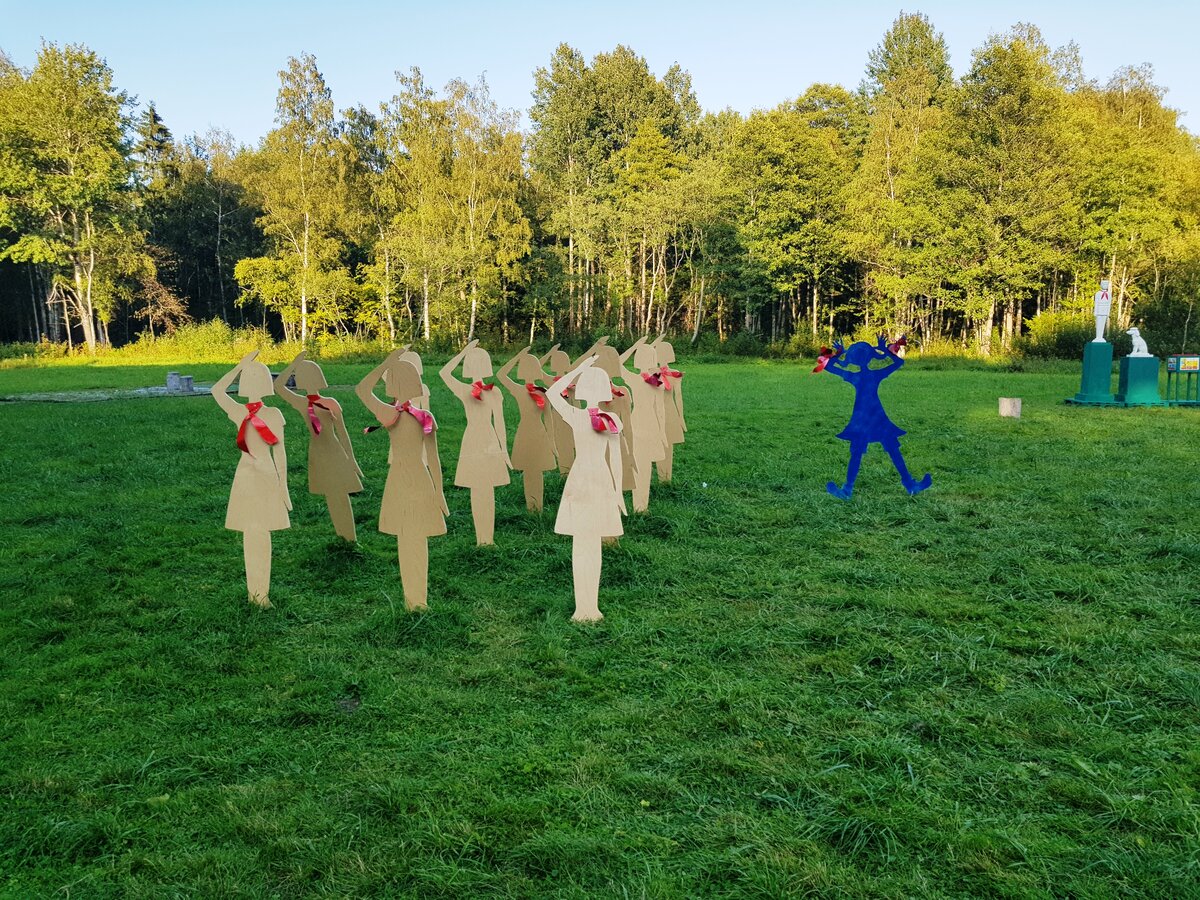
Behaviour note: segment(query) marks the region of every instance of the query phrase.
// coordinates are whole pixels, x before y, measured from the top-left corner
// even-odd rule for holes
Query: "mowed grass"
[[[547,476],[547,512],[527,515],[518,478],[498,492],[497,547],[475,548],[466,491],[449,487],[449,535],[431,541],[429,613],[405,615],[392,539],[375,530],[386,465],[382,434],[355,438],[367,488],[355,499],[359,546],[336,542],[319,499],[306,494],[304,427],[288,410],[294,527],[276,535],[271,612],[246,604],[239,535],[221,528],[237,454],[230,424],[209,398],[0,405],[0,641],[0,896],[841,897],[1186,897],[1200,894],[1200,464],[1200,409],[1071,409],[1078,377],[907,367],[882,389],[914,473],[934,472],[932,490],[909,499],[880,449],[872,448],[850,504],[826,495],[824,482],[844,478],[850,388],[799,363],[686,364],[689,431],[671,486],[654,485],[649,515],[630,516],[619,547],[605,550],[599,626],[571,625],[570,540],[552,532],[561,479]],[[449,486],[464,418],[461,407],[429,371]],[[161,383],[165,368],[107,371],[109,386]],[[0,394],[44,388],[24,370],[0,371]],[[354,432],[369,419],[349,390],[338,390]],[[1024,398],[1021,421],[997,418],[1000,395]],[[326,367],[331,383],[351,384],[367,367]],[[95,387],[93,368],[71,381],[55,369],[57,387]]]

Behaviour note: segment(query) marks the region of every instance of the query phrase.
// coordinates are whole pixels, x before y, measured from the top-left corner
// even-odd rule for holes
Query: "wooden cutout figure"
[[[558,412],[557,407],[553,407],[553,423],[551,429],[560,474],[565,476],[569,473],[575,454],[574,442],[572,430]],[[555,344],[551,349],[539,362],[541,366],[549,368],[556,378],[563,376],[573,368],[570,357]],[[570,401],[573,386],[568,389],[568,400]]]
[[[320,390],[329,387],[320,366],[306,357],[306,351],[302,351],[275,380],[276,393],[304,417],[309,435],[308,469],[310,493],[324,496],[336,533],[350,543],[357,539],[350,494],[362,491],[361,470],[356,461],[341,407],[337,400],[320,395]],[[286,386],[292,374],[303,394],[297,393]]]
[[[576,457],[564,487],[554,532],[573,536],[572,562],[575,603],[574,621],[593,622],[603,618],[598,606],[598,595],[602,561],[602,540],[623,535],[621,517],[626,511],[621,485],[622,474],[620,424],[616,417],[600,409],[601,404],[612,399],[609,377],[601,370],[593,367],[594,357],[586,360],[555,382],[548,392],[548,398],[573,431]],[[572,384],[576,385],[575,395],[588,406],[586,410],[575,407],[562,396],[562,391]]]
[[[522,472],[526,505],[530,511],[540,512],[543,506],[544,472],[557,467],[554,446],[547,427],[547,418],[553,427],[552,408],[548,407],[545,387],[535,382],[548,379],[535,356],[530,355],[527,347],[505,363],[497,373],[497,379],[513,397],[517,404],[520,417],[511,455],[513,468]],[[508,375],[515,365],[522,384],[515,383]]]
[[[653,464],[665,458],[664,390],[658,370],[657,351],[642,337],[620,356],[622,365],[632,356],[638,372],[626,374],[624,379],[632,394],[632,441],[635,469],[635,481],[633,495],[633,508],[635,512],[647,511]]]
[[[888,454],[901,477],[902,483],[908,493],[913,496],[931,486],[931,475],[927,472],[921,481],[916,481],[909,472],[900,450],[899,438],[906,433],[891,421],[884,410],[878,394],[880,383],[903,366],[904,361],[896,352],[904,338],[889,346],[885,335],[880,335],[876,347],[864,342],[857,342],[845,349],[838,342],[824,369],[855,387],[855,399],[850,421],[838,437],[850,443],[850,456],[845,485],[841,488],[833,481],[827,482],[827,491],[835,497],[850,500],[862,458],[871,443],[879,443]],[[876,369],[869,368],[875,360],[887,360],[889,365]]]
[[[494,541],[495,487],[510,483],[509,469],[513,467],[508,452],[501,392],[494,390],[495,385],[483,381],[493,375],[490,355],[473,340],[441,369],[440,374],[445,384],[463,403],[466,421],[455,478],[455,486],[470,488],[472,512],[478,545],[491,545]],[[452,374],[461,361],[463,368],[463,375],[472,381],[464,384]]]
[[[415,367],[405,360],[403,350],[397,350],[356,385],[356,394],[387,431],[390,439],[389,472],[382,499],[379,523],[379,532],[396,535],[399,566],[406,610],[427,609],[428,559],[428,538],[446,533],[445,517],[448,513],[442,482],[442,473],[437,444],[437,427],[433,415],[413,402],[422,396],[421,378]],[[373,394],[374,387],[382,377],[393,403],[384,403]]]
[[[228,505],[225,528],[243,532],[244,558],[249,601],[264,608],[272,606],[269,599],[272,549],[271,531],[289,529],[291,504],[287,483],[287,464],[284,440],[284,417],[280,410],[264,406],[262,398],[274,393],[270,371],[264,364],[255,362],[256,350],[244,357],[233,369],[214,384],[211,394],[238,429],[236,444],[240,454]],[[250,401],[244,407],[229,397],[227,391],[236,379],[238,383],[238,395]]]
[[[675,354],[672,345],[661,336],[653,343],[656,349],[660,375],[665,392],[664,397],[665,458],[657,464],[660,483],[670,483],[673,473],[673,446],[684,442],[687,429],[683,413],[683,372],[669,368],[670,364],[675,362]]]
[[[623,471],[622,492],[634,490],[636,471],[632,443],[632,411],[631,394],[628,386],[622,387],[616,383],[616,379],[620,379],[625,371],[621,365],[620,356],[616,349],[607,344],[607,336],[603,336],[593,346],[588,355],[596,354],[595,367],[602,369],[609,376],[613,397],[611,401],[601,403],[600,409],[617,414],[622,424],[621,434]]]

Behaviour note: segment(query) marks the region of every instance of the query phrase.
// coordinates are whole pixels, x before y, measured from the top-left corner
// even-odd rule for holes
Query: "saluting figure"
[[[265,365],[254,361],[257,354],[256,350],[244,357],[233,369],[214,384],[211,394],[238,429],[236,443],[240,456],[235,474],[224,527],[243,533],[244,558],[249,601],[269,609],[272,546],[271,531],[290,528],[291,503],[287,485],[287,464],[284,440],[284,417],[280,410],[264,406],[262,398],[274,392],[270,371]],[[238,383],[238,394],[249,401],[244,408],[226,393],[236,379]]]
[[[379,523],[379,532],[396,535],[399,566],[406,607],[409,611],[427,608],[428,560],[428,538],[446,533],[445,516],[448,512],[442,484],[442,473],[437,444],[437,426],[432,414],[420,407],[423,386],[417,370],[403,358],[404,350],[397,350],[356,386],[356,394],[387,431],[390,439],[389,472],[382,499]],[[393,402],[389,404],[378,399],[372,391],[382,377]]]
[[[455,486],[470,488],[472,512],[478,545],[488,545],[494,543],[495,487],[509,483],[512,464],[508,452],[501,393],[494,390],[495,385],[483,380],[492,376],[492,367],[489,353],[477,346],[478,340],[473,340],[441,369],[440,374],[445,384],[462,401],[466,415],[466,424],[455,475]],[[452,374],[461,361],[463,368],[463,375],[472,381],[464,384]]]
[[[547,378],[536,357],[529,354],[526,347],[501,367],[496,377],[516,401],[520,418],[513,444],[511,456],[513,468],[522,472],[527,509],[540,512],[543,506],[544,472],[556,468],[554,446],[547,427],[547,418],[552,428],[552,408],[547,405],[545,386],[536,383]],[[523,384],[518,384],[508,376],[514,365]]]
[[[336,533],[350,543],[357,539],[350,494],[362,491],[361,470],[357,463],[341,407],[337,400],[319,394],[328,385],[320,366],[306,357],[306,351],[301,351],[288,367],[274,379],[276,392],[305,418],[309,434],[308,469],[310,493],[324,496]],[[287,382],[294,373],[297,388],[305,392],[301,395],[287,387]]]

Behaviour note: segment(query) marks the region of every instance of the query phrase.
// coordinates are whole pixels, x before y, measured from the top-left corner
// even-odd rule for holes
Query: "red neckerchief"
[[[611,415],[602,411],[597,408],[588,408],[587,412],[590,416],[593,429],[598,432],[618,433],[618,427],[615,421]]]
[[[660,375],[665,389],[669,391],[672,387],[670,380],[668,376],[681,379],[684,373],[680,371],[669,369],[667,365],[660,366]]]
[[[314,411],[314,407],[318,407],[327,411],[331,411],[330,407],[321,402],[322,397],[318,394],[306,394],[308,402],[307,413],[314,435],[320,435],[322,426]]]
[[[261,438],[269,445],[274,445],[278,443],[278,438],[270,429],[264,420],[258,417],[257,413],[264,405],[262,401],[248,403],[246,407],[247,413],[240,426],[237,436],[237,446],[243,452],[250,453],[245,437],[247,424],[252,425],[258,432]]]
[[[622,397],[626,395],[625,391],[616,387],[617,386],[611,386],[611,391],[614,398]]]
[[[412,415],[422,427],[423,432],[428,435],[432,433],[436,424],[434,418],[431,413],[412,405],[411,401],[405,401],[401,403],[392,403],[393,408],[398,412],[396,418],[385,427],[391,428],[398,424],[405,413]],[[370,433],[384,426],[380,425],[365,427],[363,433]]]
[[[842,349],[835,350],[825,347],[821,347],[819,356],[817,358],[817,363],[812,372],[817,373],[823,371],[831,360],[841,355]]]
[[[894,342],[888,345],[888,350],[893,354],[898,354],[899,348],[907,346],[907,342],[906,335],[903,335]]]
[[[654,387],[663,387],[663,377],[658,373],[648,372],[644,372],[640,375],[646,383]]]
[[[490,391],[494,388],[494,384],[489,384],[480,380],[473,382],[471,389],[471,394],[474,399],[478,400],[482,400],[482,391],[486,390]]]
[[[526,383],[525,387],[531,397],[535,402],[539,410],[544,410],[546,406],[546,400],[545,398],[546,388],[537,385],[532,383]]]

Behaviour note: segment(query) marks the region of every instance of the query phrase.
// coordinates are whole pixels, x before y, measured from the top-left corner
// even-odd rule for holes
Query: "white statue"
[[[1138,327],[1132,327],[1125,332],[1130,335],[1132,339],[1132,351],[1128,356],[1135,357],[1151,357],[1145,340],[1141,336]]]
[[[1096,336],[1092,342],[1104,342],[1104,332],[1111,310],[1110,281],[1104,278],[1101,282],[1101,288],[1094,296],[1094,314],[1096,325]]]

